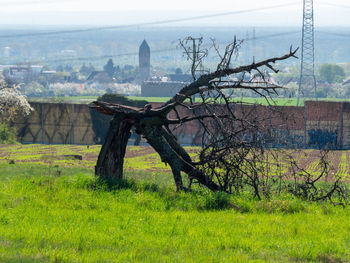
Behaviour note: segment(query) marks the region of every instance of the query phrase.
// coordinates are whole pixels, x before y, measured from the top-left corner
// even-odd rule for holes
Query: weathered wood
[[[173,173],[175,183],[178,190],[183,190],[183,184],[181,176],[181,171],[183,170],[185,163],[181,157],[171,146],[167,141],[165,137],[161,127],[149,126],[144,126],[141,130],[148,143],[155,149],[160,156],[162,162],[170,165]]]
[[[130,136],[130,130],[133,125],[137,134],[142,135],[161,157],[162,162],[170,165],[173,173],[175,183],[178,190],[184,189],[181,172],[186,173],[191,179],[195,179],[201,184],[214,191],[222,189],[213,179],[208,177],[202,170],[200,165],[192,162],[191,158],[184,148],[180,145],[170,131],[165,129],[171,123],[177,123],[182,124],[187,121],[200,120],[207,118],[211,118],[216,120],[225,119],[227,115],[205,114],[201,116],[184,117],[173,120],[169,120],[168,116],[171,111],[177,112],[175,107],[179,105],[185,106],[183,102],[192,96],[210,90],[217,90],[229,88],[240,88],[242,83],[224,83],[224,86],[219,86],[221,79],[234,74],[246,72],[250,73],[255,70],[260,73],[259,68],[265,66],[275,71],[271,64],[291,57],[295,57],[296,50],[291,49],[289,53],[283,56],[269,59],[248,65],[234,68],[229,68],[229,60],[226,68],[219,67],[216,71],[208,74],[204,74],[190,84],[181,89],[174,97],[160,107],[153,109],[151,105],[147,105],[143,108],[138,108],[121,105],[102,102],[93,102],[91,107],[97,110],[101,113],[114,116],[109,129],[106,140],[101,150],[96,167],[96,175],[103,177],[110,177],[123,178],[123,164],[127,142]],[[246,83],[249,84],[246,88],[255,89],[260,88],[267,90],[277,88],[273,83],[265,87],[257,87],[255,83]]]
[[[188,154],[178,142],[173,138],[161,127],[147,126],[143,126],[142,133],[147,140],[147,141],[157,152],[161,158],[162,162],[169,164],[172,170],[175,183],[178,190],[183,190],[184,188],[181,175],[181,172],[184,172],[190,176],[188,177],[198,180],[198,182],[206,186],[210,189],[214,191],[218,191],[220,189],[218,185],[207,178],[204,173],[192,164],[192,160]]]
[[[111,121],[110,125],[105,142],[103,145],[99,155],[97,163],[95,167],[95,175],[106,178],[123,178],[123,166],[126,148],[128,140],[131,134],[130,130],[132,125],[131,123],[124,119],[123,119],[121,115],[117,113]]]

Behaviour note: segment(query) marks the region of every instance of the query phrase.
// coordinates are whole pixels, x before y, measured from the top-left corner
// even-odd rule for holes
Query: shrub
[[[0,144],[15,144],[16,142],[16,132],[14,128],[12,128],[8,127],[5,123],[0,122]]]
[[[228,208],[231,206],[230,197],[227,193],[219,191],[218,192],[208,193],[208,194],[205,198],[205,207],[206,209],[210,209],[219,210]]]

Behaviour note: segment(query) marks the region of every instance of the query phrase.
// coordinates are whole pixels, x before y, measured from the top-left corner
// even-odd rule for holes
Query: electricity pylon
[[[309,89],[313,89],[316,98],[316,80],[314,70],[314,19],[313,4],[313,0],[303,0],[303,18],[302,39],[302,43],[301,66],[299,83],[298,94],[297,105],[299,105],[300,96],[304,94],[304,90]]]

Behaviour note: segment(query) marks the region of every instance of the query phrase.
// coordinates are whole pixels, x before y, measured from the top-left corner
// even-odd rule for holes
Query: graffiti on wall
[[[287,147],[288,148],[300,148],[304,147],[304,136],[303,136],[296,134],[292,134],[289,130],[285,130],[275,129],[273,132],[272,147],[281,148]]]
[[[323,130],[319,129],[315,130],[316,129],[312,129],[308,131],[309,137],[309,146],[313,147],[324,148],[336,148],[338,136],[337,131],[331,132],[327,130]]]

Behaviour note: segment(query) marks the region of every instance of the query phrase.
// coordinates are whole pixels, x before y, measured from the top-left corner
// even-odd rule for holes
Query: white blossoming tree
[[[1,81],[0,84],[0,121],[5,122],[12,122],[17,115],[28,115],[33,109],[28,102],[25,96],[20,93],[18,86],[12,86],[8,85],[5,81]]]
[[[33,109],[28,102],[25,96],[19,92],[19,86],[11,86],[7,84],[3,79],[0,82],[0,144],[11,144],[16,142],[16,133],[15,128],[11,127],[11,122],[19,115],[28,115]]]

